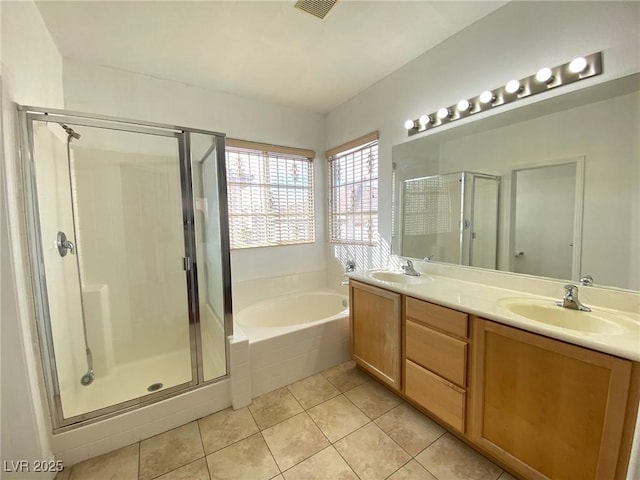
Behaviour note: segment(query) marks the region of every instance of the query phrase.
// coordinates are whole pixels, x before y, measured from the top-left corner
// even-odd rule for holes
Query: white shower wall
[[[66,135],[59,125],[36,122],[34,130],[34,150],[36,154],[36,173],[38,205],[40,210],[40,225],[44,265],[48,276],[47,291],[49,303],[49,310],[60,392],[63,400],[63,411],[75,410],[75,394],[81,377],[86,371],[87,366],[83,339],[76,257],[70,254],[63,258],[59,253],[56,246],[57,231],[64,231],[70,239],[74,242],[71,208],[71,195],[69,185],[69,173],[66,149]]]
[[[97,308],[86,314],[87,330],[98,335],[89,337],[89,343],[96,357],[96,374],[100,375],[100,369],[107,365],[110,350],[116,365],[144,359],[159,353],[184,349],[188,344],[188,327],[186,282],[184,272],[178,267],[184,255],[184,241],[181,234],[182,205],[174,200],[181,198],[178,165],[175,158],[80,148],[74,151],[74,167],[78,229],[78,244],[86,304],[90,294],[87,290],[101,290],[107,301],[109,318],[105,318]],[[105,329],[103,322],[107,322],[109,327]]]

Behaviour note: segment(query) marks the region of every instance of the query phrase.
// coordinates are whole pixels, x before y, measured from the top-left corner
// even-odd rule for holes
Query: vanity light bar
[[[442,107],[429,115],[423,115],[418,119],[405,121],[404,126],[410,136],[414,135],[439,126],[533,95],[544,92],[557,87],[570,84],[602,73],[602,52],[598,52],[588,56],[575,58],[570,62],[551,68],[543,67],[535,74],[519,80],[511,80],[502,86],[491,90],[486,90],[476,97],[463,99],[455,105],[447,107]]]

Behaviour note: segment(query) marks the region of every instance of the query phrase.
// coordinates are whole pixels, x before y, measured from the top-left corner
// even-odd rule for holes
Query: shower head
[[[80,139],[80,134],[76,132],[71,128],[64,124],[61,124],[62,127],[68,135],[68,139],[70,142],[71,138]]]

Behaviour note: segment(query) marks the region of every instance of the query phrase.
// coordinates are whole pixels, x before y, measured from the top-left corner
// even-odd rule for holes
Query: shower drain
[[[146,389],[150,392],[154,392],[161,389],[163,387],[163,383],[153,383]]]

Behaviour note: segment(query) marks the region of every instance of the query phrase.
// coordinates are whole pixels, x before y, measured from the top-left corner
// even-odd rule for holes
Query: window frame
[[[328,170],[327,178],[328,198],[328,243],[338,245],[351,245],[374,246],[378,245],[379,211],[379,134],[375,131],[327,151],[326,154]],[[336,180],[336,167],[341,168],[340,161],[349,162],[343,169],[350,171],[353,177],[353,181],[337,185]],[[346,185],[351,185],[352,189],[348,201],[345,194],[341,196],[339,190]],[[368,166],[370,178],[364,172],[364,156],[368,153],[370,162],[375,162]],[[351,228],[347,227],[352,233],[346,235],[339,226],[340,223],[347,224],[351,223]],[[359,215],[361,224],[355,228],[354,221]],[[351,210],[343,204],[350,201],[351,205]],[[365,201],[364,196],[368,190],[370,197]],[[342,223],[338,217],[343,217]],[[367,223],[369,231],[366,233]],[[359,203],[360,209],[355,205]],[[354,171],[359,168],[360,172]],[[360,179],[356,180],[359,175]]]
[[[225,143],[225,158],[227,174],[228,219],[230,250],[239,250],[277,246],[297,245],[315,243],[316,235],[314,172],[315,151],[228,138]],[[260,163],[249,168],[254,174],[259,173],[260,177],[257,181],[239,181],[237,177],[233,177],[234,171],[229,153],[239,155],[249,155],[244,161]],[[303,180],[301,185],[289,184],[289,178],[285,171],[285,181],[281,181],[283,171],[280,164],[286,170],[291,161],[294,169],[298,165],[303,166]],[[236,221],[242,217],[247,219],[257,227],[253,231],[256,238],[238,237]],[[288,208],[284,210],[273,207],[291,206],[291,199],[295,200],[298,198],[303,206],[302,211]],[[291,233],[301,221],[306,231],[301,238],[295,238]],[[250,188],[249,200],[242,194],[235,197],[234,189]],[[251,211],[254,198],[260,203],[262,209]],[[284,202],[273,202],[274,197],[284,197]]]

